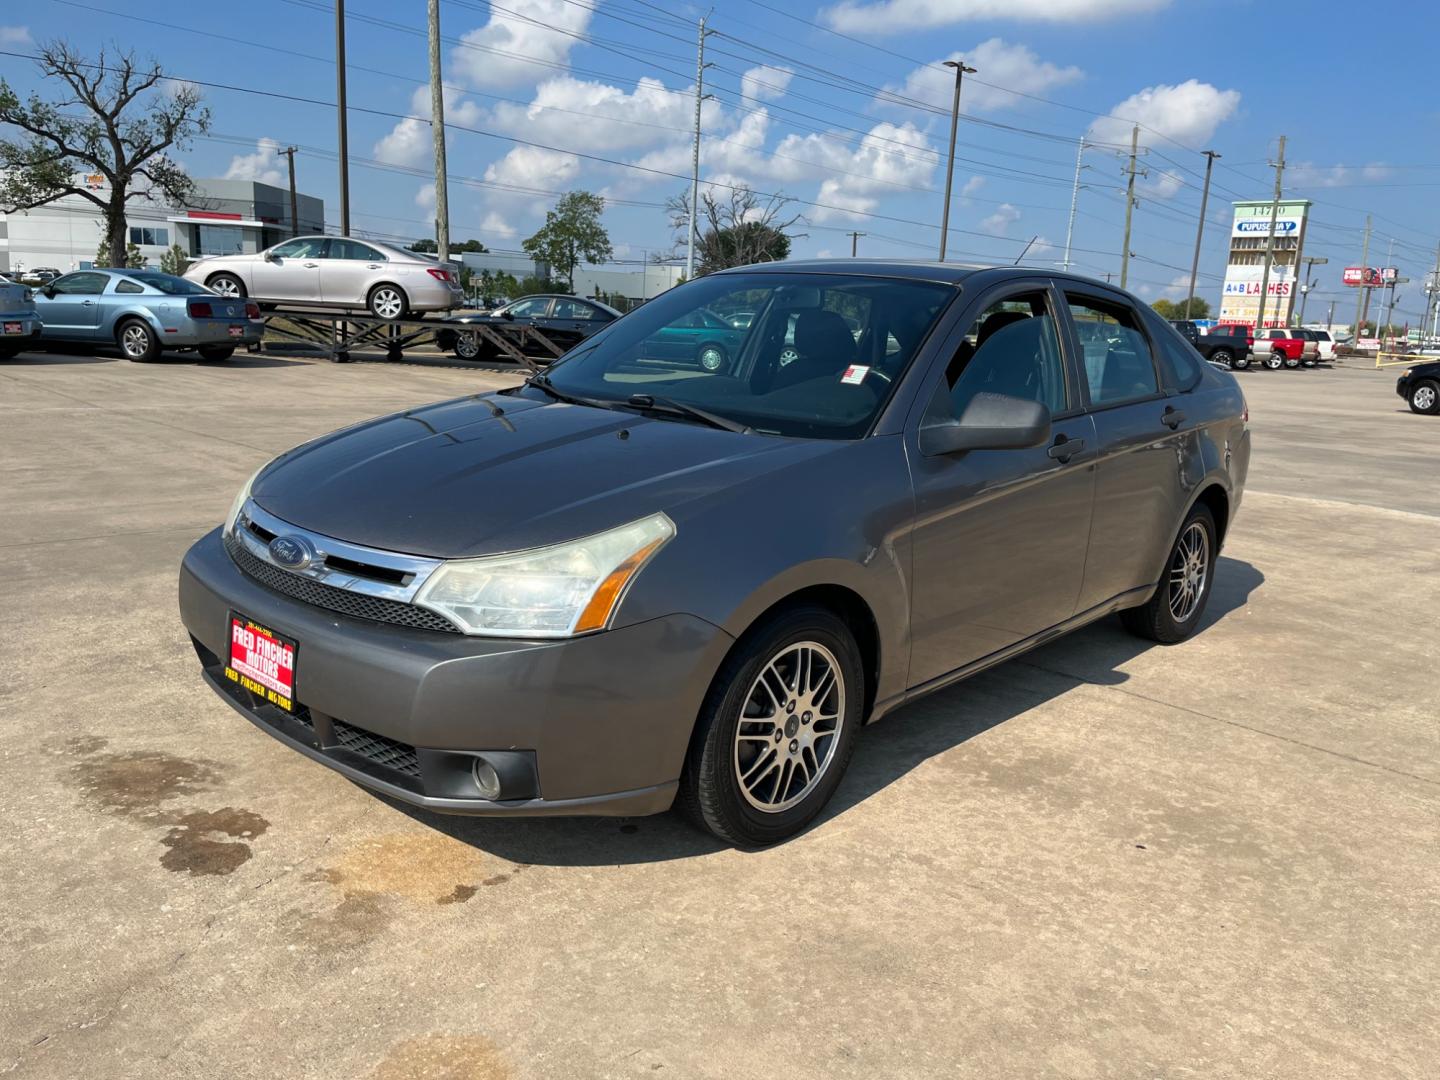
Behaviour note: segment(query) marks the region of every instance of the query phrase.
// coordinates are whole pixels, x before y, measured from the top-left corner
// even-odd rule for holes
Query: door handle
[[[90,300],[85,300],[81,302],[82,306],[93,306],[94,302]]]
[[[1162,422],[1168,426],[1171,430],[1177,429],[1179,425],[1185,421],[1186,417],[1185,413],[1172,407],[1167,406],[1162,417]]]
[[[307,262],[302,265],[306,268],[318,268],[318,263],[314,262]]]
[[[1085,440],[1081,438],[1070,439],[1062,435],[1057,438],[1055,443],[1048,448],[1047,453],[1050,458],[1055,459],[1063,464],[1068,462],[1073,456],[1083,450],[1085,445]]]
[[[379,269],[381,268],[380,264],[367,264],[367,269]]]

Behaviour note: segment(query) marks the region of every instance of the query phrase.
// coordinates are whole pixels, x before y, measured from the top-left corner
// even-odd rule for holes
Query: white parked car
[[[410,313],[452,310],[465,302],[456,271],[427,256],[386,244],[343,237],[310,236],[293,238],[259,253],[204,258],[192,264],[184,276],[223,296],[285,306],[364,309],[377,318],[395,321]]]

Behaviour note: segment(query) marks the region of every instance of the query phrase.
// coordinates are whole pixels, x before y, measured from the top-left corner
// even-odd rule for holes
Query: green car
[[[738,355],[747,330],[737,328],[707,308],[697,308],[658,330],[639,344],[643,359],[697,366],[708,372],[722,371]]]

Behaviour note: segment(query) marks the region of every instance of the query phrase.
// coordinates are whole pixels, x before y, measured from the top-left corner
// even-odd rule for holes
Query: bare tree
[[[740,185],[718,198],[712,189],[701,194],[700,234],[697,240],[696,257],[697,276],[732,267],[782,260],[789,256],[791,240],[806,234],[789,234],[788,230],[804,219],[799,213],[786,217],[785,212],[791,200],[781,195],[762,195]],[[689,192],[667,199],[666,206],[676,237],[675,257],[684,253],[691,218]]]
[[[32,209],[71,195],[84,199],[101,209],[104,221],[104,240],[110,265],[123,266],[127,263],[126,203],[132,197],[179,206],[194,198],[194,182],[167,152],[184,148],[191,136],[209,131],[210,115],[197,89],[186,83],[169,81],[157,63],[138,63],[132,51],[101,52],[95,61],[88,60],[63,41],[42,45],[37,65],[49,85],[64,87],[58,99],[44,102],[36,93],[23,102],[5,80],[0,78],[0,129],[18,129],[19,138],[0,138],[0,210],[7,212]],[[88,182],[85,177],[98,175],[102,182]]]

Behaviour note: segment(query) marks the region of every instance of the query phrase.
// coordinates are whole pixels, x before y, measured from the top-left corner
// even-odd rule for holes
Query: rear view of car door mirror
[[[1022,449],[1036,447],[1048,442],[1051,432],[1051,419],[1048,407],[1038,402],[1006,395],[982,392],[974,396],[959,419],[948,417],[926,420],[919,431],[919,447],[924,456],[940,456],[982,449]]]

